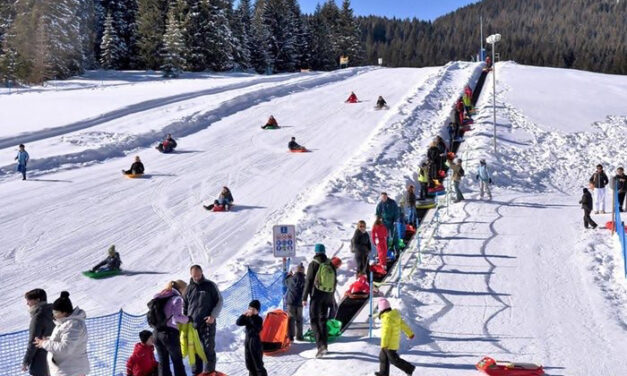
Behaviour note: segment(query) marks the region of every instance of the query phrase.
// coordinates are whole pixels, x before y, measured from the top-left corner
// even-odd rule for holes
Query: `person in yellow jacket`
[[[429,168],[427,163],[423,162],[420,167],[418,176],[418,180],[420,184],[421,188],[420,190],[419,199],[422,200],[426,199],[429,183]]]
[[[412,375],[415,368],[412,364],[400,358],[397,352],[400,346],[401,334],[402,330],[409,339],[414,339],[414,334],[411,329],[402,318],[399,311],[391,308],[389,301],[385,298],[381,298],[378,303],[379,315],[382,324],[381,331],[381,350],[379,356],[379,362],[380,368],[379,372],[375,372],[375,376],[389,376],[390,363],[400,369],[408,375]]]

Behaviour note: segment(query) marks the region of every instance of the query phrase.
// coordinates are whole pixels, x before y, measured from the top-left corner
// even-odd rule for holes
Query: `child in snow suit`
[[[587,188],[583,188],[583,196],[579,202],[581,206],[584,211],[584,227],[587,229],[590,225],[594,230],[598,225],[591,219],[590,214],[592,210],[592,196]]]
[[[376,247],[379,261],[379,265],[386,271],[387,259],[387,254],[388,248],[387,243],[388,231],[385,225],[384,225],[381,217],[377,217],[377,218],[372,229],[372,240]]]
[[[353,92],[351,92],[351,93],[347,100],[346,99],[346,103],[357,103],[358,101],[356,94]]]
[[[218,199],[214,200],[213,204],[207,206],[203,205],[204,209],[211,210],[216,206],[222,206],[225,211],[229,211],[234,201],[232,194],[229,188],[224,185],[221,192],[219,195]]]
[[[144,166],[142,162],[141,161],[139,156],[135,156],[135,161],[131,166],[129,170],[123,170],[123,173],[127,175],[139,175],[144,173]]]
[[[403,371],[408,375],[411,375],[415,369],[415,366],[400,358],[397,352],[400,346],[401,334],[402,330],[409,339],[414,339],[414,334],[411,329],[402,318],[399,311],[391,308],[390,304],[385,298],[381,298],[378,303],[379,315],[381,322],[381,350],[379,356],[380,371],[375,373],[376,376],[389,376],[390,363]]]
[[[291,272],[285,277],[285,284],[287,289],[286,294],[286,301],[289,319],[288,323],[289,333],[289,337],[292,342],[295,338],[300,341],[304,341],[303,332],[303,307],[302,303],[305,281],[304,267],[302,263],[295,268],[295,273]]]
[[[263,325],[263,320],[259,315],[260,303],[257,299],[250,302],[247,312],[246,310],[236,321],[236,325],[241,326],[245,326],[246,335],[245,338],[245,362],[250,376],[267,376],[267,372],[263,363],[263,352],[260,335]]]
[[[168,134],[166,137],[157,147],[158,150],[165,153],[169,153],[173,151],[176,148],[177,144],[175,140],[173,139],[171,134]]]
[[[19,145],[19,150],[17,155],[14,159],[18,161],[17,171],[22,173],[23,179],[21,180],[26,180],[26,167],[29,160],[29,155],[25,150],[25,146],[22,144]]]
[[[140,342],[136,343],[132,354],[127,361],[126,366],[126,376],[156,376],[158,371],[158,363],[154,356],[154,338],[151,331],[146,330],[139,332]]]
[[[106,259],[99,263],[91,269],[91,272],[98,272],[107,271],[120,270],[121,263],[121,259],[119,254],[116,250],[113,244],[108,250],[108,256]]]

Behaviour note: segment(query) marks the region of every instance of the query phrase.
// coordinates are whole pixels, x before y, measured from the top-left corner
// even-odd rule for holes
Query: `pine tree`
[[[137,30],[137,43],[140,63],[142,67],[155,70],[160,66],[160,52],[162,48],[163,38],[165,30],[165,21],[168,16],[167,1],[159,0],[138,0]]]
[[[224,0],[208,0],[209,12],[209,18],[205,36],[205,53],[207,68],[216,71],[224,71],[233,68],[233,46],[232,42],[233,38],[229,22],[227,11],[229,3]]]
[[[296,42],[293,26],[294,21],[291,12],[288,8],[285,0],[266,0],[263,11],[263,23],[269,36],[267,49],[268,61],[275,72],[295,71],[297,59],[295,48]]]
[[[264,16],[265,0],[257,0],[255,4],[253,18],[251,24],[251,66],[259,73],[265,73],[268,69],[270,65],[269,63],[268,48],[270,36],[264,22]]]
[[[233,42],[234,46],[233,51],[233,57],[235,65],[241,69],[246,70],[251,68],[251,33],[252,21],[250,0],[240,0],[238,8],[233,12],[231,26],[233,33]]]
[[[321,6],[318,5],[312,17],[310,18],[308,27],[310,31],[308,45],[311,52],[310,67],[316,70],[330,70],[335,69],[337,65],[333,48],[333,44],[331,40],[332,36],[332,31],[327,21],[323,15]]]
[[[177,77],[185,66],[185,60],[183,56],[185,45],[184,37],[179,24],[177,13],[175,7],[171,7],[168,13],[168,18],[165,32],[163,36],[163,51],[162,56],[163,64],[161,67],[165,77]]]
[[[100,62],[103,69],[118,69],[120,56],[119,45],[119,39],[113,24],[113,18],[110,12],[105,19],[104,27],[104,31],[100,48],[101,50]]]
[[[307,37],[308,32],[297,0],[286,0],[289,12],[291,29],[294,36],[294,56],[296,68],[299,69],[306,66],[309,54],[308,52]]]
[[[208,28],[209,10],[206,1],[200,0],[187,0],[187,4],[188,10],[185,22],[186,55],[185,58],[187,62],[187,68],[192,71],[202,71],[207,68],[206,45],[206,36],[208,32]]]
[[[342,7],[338,20],[336,40],[339,54],[345,56],[349,57],[351,65],[359,65],[363,59],[363,49],[361,41],[361,33],[352,11],[350,0],[343,0]]]

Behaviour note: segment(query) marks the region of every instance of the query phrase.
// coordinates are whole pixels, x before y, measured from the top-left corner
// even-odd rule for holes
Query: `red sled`
[[[372,271],[374,279],[375,278],[383,278],[385,277],[387,273],[383,267],[384,266],[382,266],[378,264],[372,264],[374,265],[370,265],[370,270]]]
[[[292,153],[304,153],[309,152],[309,150],[305,148],[300,148],[302,149],[290,149],[289,151]]]
[[[437,194],[441,192],[444,192],[445,189],[443,185],[442,186],[441,184],[434,187],[428,188],[428,194],[435,195],[433,194]]]
[[[408,224],[406,225],[405,238],[407,240],[408,240],[412,238],[415,234],[416,233],[416,229],[412,225]]]
[[[532,363],[517,363],[506,361],[497,361],[489,357],[484,357],[481,361],[476,364],[476,368],[480,371],[491,376],[540,376],[545,375],[543,367]]]
[[[447,154],[447,158],[449,161],[453,161],[454,160],[456,155],[452,152],[448,152]]]
[[[605,228],[610,230],[612,231],[616,231],[615,222],[613,221],[609,221],[605,223]],[[627,225],[625,225],[625,231],[627,231]]]

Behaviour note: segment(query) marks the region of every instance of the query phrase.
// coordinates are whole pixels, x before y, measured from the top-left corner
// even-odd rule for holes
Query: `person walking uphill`
[[[223,300],[220,292],[216,284],[204,277],[202,269],[199,265],[193,265],[190,269],[191,278],[187,289],[184,295],[184,314],[190,317],[194,328],[197,330],[208,361],[204,365],[199,356],[196,356],[196,362],[192,371],[193,375],[198,375],[204,372],[210,374],[215,372],[216,364],[215,342],[216,328],[216,320],[219,315],[222,308]]]
[[[612,179],[612,183],[611,185],[612,189],[616,189],[618,192],[618,203],[619,211],[622,212],[627,211],[627,203],[625,203],[625,199],[627,192],[627,175],[625,175],[623,167],[618,167],[616,175]]]
[[[289,337],[292,342],[295,336],[298,341],[304,341],[303,332],[303,307],[302,303],[305,284],[305,279],[304,266],[300,263],[295,269],[295,273],[290,272],[285,279],[285,283],[287,290],[285,299],[288,312],[288,323]]]
[[[50,336],[54,328],[52,309],[52,305],[47,302],[47,294],[43,289],[37,288],[25,293],[26,302],[31,318],[29,329],[29,338],[26,352],[23,359],[22,368],[22,372],[27,372],[33,376],[49,376],[49,371],[46,358],[47,354],[45,350],[35,346],[34,341],[37,338],[45,338]]]
[[[462,159],[457,159],[456,163],[451,167],[453,171],[452,179],[454,187],[456,194],[456,198],[453,202],[459,202],[464,200],[463,194],[461,192],[460,186],[461,180],[465,173],[462,166]]]
[[[18,161],[17,171],[22,173],[23,180],[26,180],[26,176],[27,164],[29,160],[29,156],[28,152],[25,151],[25,147],[24,143],[19,145],[19,150],[17,155],[14,159]]]
[[[486,164],[485,159],[481,159],[480,164],[477,171],[476,178],[479,182],[480,186],[480,198],[483,199],[484,195],[484,190],[487,194],[488,200],[492,200],[492,197],[489,185],[492,183],[491,174]]]
[[[56,325],[50,336],[46,338],[39,337],[34,340],[35,346],[48,352],[47,360],[51,376],[83,376],[89,374],[90,370],[90,366],[87,354],[87,347],[88,337],[86,323],[85,324],[86,315],[84,311],[77,307],[73,307],[67,291],[63,291],[58,299],[53,303],[52,308],[55,324]]]
[[[357,269],[356,274],[368,274],[368,260],[372,247],[369,234],[366,229],[366,221],[360,220],[357,225],[357,227],[351,240],[351,250],[354,254]]]
[[[398,235],[395,229],[395,223],[399,218],[399,208],[396,202],[388,196],[386,192],[381,192],[381,201],[377,204],[375,213],[377,217],[381,217],[384,224],[388,231],[388,236],[392,235],[392,248],[396,249],[398,243],[397,239]]]
[[[267,372],[263,363],[263,350],[260,335],[263,325],[263,319],[259,316],[260,306],[260,302],[256,300],[251,301],[247,310],[236,320],[236,325],[245,327],[245,357],[246,367],[249,372],[249,376],[267,376]]]
[[[327,321],[329,311],[333,304],[334,294],[336,287],[336,270],[332,265],[330,259],[326,256],[324,244],[315,244],[315,256],[308,266],[306,277],[303,299],[303,306],[307,305],[307,300],[310,296],[310,323],[315,337],[318,350],[316,357],[323,357],[328,351],[328,342]]]
[[[599,163],[596,167],[596,171],[591,177],[589,181],[594,187],[594,198],[593,202],[595,211],[595,214],[599,214],[599,210],[603,214],[605,214],[605,187],[609,181],[607,176],[603,170],[603,166]]]
[[[592,206],[593,202],[591,194],[587,188],[583,188],[583,196],[579,202],[581,206],[584,211],[584,227],[587,229],[590,225],[594,230],[598,225],[591,219],[590,214],[592,210]]]
[[[400,346],[401,334],[402,330],[409,339],[414,339],[414,334],[411,329],[402,318],[399,311],[391,308],[390,304],[385,298],[381,298],[378,303],[379,315],[381,322],[381,348],[379,356],[379,363],[380,367],[379,372],[375,372],[375,376],[389,376],[390,363],[400,369],[408,375],[412,375],[416,367],[399,357],[398,350]]]

